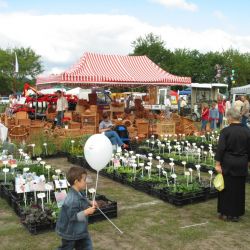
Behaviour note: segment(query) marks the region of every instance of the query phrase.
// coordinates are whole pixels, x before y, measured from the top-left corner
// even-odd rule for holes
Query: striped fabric
[[[104,55],[92,53],[85,53],[78,63],[76,64],[70,69],[58,75],[53,75],[46,77],[37,77],[37,85],[44,85],[56,83],[60,83],[68,85],[108,85],[122,85],[120,86],[129,85],[187,85],[191,84],[191,77],[182,77],[170,74],[151,61],[147,56],[131,56],[109,55]]]

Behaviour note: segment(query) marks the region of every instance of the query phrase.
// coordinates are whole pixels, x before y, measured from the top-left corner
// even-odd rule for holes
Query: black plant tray
[[[101,200],[107,202],[108,204],[104,206],[100,207],[101,211],[109,218],[117,218],[117,202],[113,201],[112,201],[108,199],[103,195],[100,195],[96,196],[96,201]],[[89,220],[88,218],[89,223],[93,223],[101,221],[106,219],[102,213],[97,209],[93,215],[89,216]]]
[[[183,195],[179,194],[175,195],[169,193],[164,190],[160,190],[154,189],[154,186],[158,184],[156,183],[144,182],[137,179],[137,177],[134,181],[132,180],[128,180],[126,174],[118,174],[115,172],[110,173],[105,170],[101,170],[100,174],[122,184],[124,184],[133,188],[139,191],[141,191],[148,194],[161,199],[172,204],[177,206],[181,206],[193,203],[204,201],[208,199],[214,198],[217,197],[217,191],[215,190],[210,191],[204,190],[200,192],[194,193],[190,193]],[[84,167],[87,169],[92,171],[91,167],[88,164],[85,159]],[[195,168],[194,163],[191,167]]]
[[[49,159],[54,158],[67,157],[68,155],[68,153],[59,151],[57,153],[49,155],[43,154],[39,155],[41,156],[35,156],[30,158],[33,160],[35,160],[39,157],[41,157],[43,159]]]
[[[16,214],[20,217],[23,224],[31,234],[35,234],[42,233],[42,232],[54,230],[55,226],[55,222],[53,221],[46,221],[44,224],[43,222],[39,223],[26,223],[24,222],[25,218],[22,214],[23,214],[23,209],[21,205],[23,201],[22,195],[17,193],[9,187],[13,187],[12,184],[5,184],[1,183],[0,188],[0,192],[1,198],[5,199],[12,208]],[[116,218],[117,216],[117,203],[118,202],[109,200],[108,198],[103,195],[96,195],[96,200],[98,201],[102,200],[102,201],[106,202],[100,209],[105,213],[108,218]],[[103,216],[103,215],[98,209],[94,214],[89,217],[89,223],[93,223],[107,219]],[[28,204],[33,197],[33,194],[28,192],[27,197]],[[53,193],[50,195],[53,197]]]
[[[32,234],[35,235],[46,232],[51,231],[53,231],[55,229],[56,223],[52,222],[50,223],[39,223],[41,224],[36,223],[24,224],[23,222],[23,224],[28,231]]]

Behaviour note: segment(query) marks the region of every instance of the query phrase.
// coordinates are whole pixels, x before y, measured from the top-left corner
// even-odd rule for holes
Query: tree
[[[132,46],[134,49],[132,54],[130,55],[145,55],[155,63],[164,69],[167,69],[171,63],[171,58],[172,54],[171,51],[166,49],[165,46],[164,42],[160,37],[153,34],[154,33],[149,33],[151,34],[148,34],[144,37],[140,37],[136,39],[136,40],[132,42]]]
[[[20,47],[22,48],[6,49],[7,50],[0,49],[0,93],[7,94],[13,91],[18,91],[22,90],[24,82],[25,82],[29,79],[30,82],[33,83],[37,75],[43,72],[42,64],[41,61],[41,57],[34,52],[31,48],[26,48]],[[15,75],[15,52],[17,55],[19,66],[19,72]]]
[[[250,83],[250,53],[241,53],[237,50],[231,49],[221,52],[212,52],[202,53],[197,50],[181,49],[175,49],[173,52],[166,48],[164,42],[160,37],[151,33],[143,37],[139,37],[132,43],[133,49],[132,55],[147,55],[151,60],[170,73],[182,76],[192,76],[192,82],[206,83],[219,81],[228,83],[230,88],[232,82],[233,86],[244,85]],[[235,72],[232,80],[232,69]]]

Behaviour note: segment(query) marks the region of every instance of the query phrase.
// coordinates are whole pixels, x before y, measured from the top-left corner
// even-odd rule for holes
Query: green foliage
[[[160,37],[150,33],[144,37],[140,37],[132,42],[133,52],[131,55],[146,55],[154,62],[162,68],[173,74],[187,76],[192,76],[192,82],[198,82],[202,83],[219,81],[229,83],[229,88],[234,86],[248,84],[250,80],[250,53],[241,53],[237,50],[229,49],[222,52],[212,52],[202,53],[197,50],[181,49],[176,49],[172,52],[165,46],[164,42]],[[217,80],[215,77],[217,73],[215,66],[220,64],[221,70],[221,75]],[[236,81],[232,86],[231,78],[233,68],[236,72],[234,77]]]
[[[62,152],[70,153],[71,155],[78,156],[83,156],[83,149],[85,145],[86,142],[91,135],[85,135],[80,138],[71,139],[69,138],[65,139],[62,144],[61,149]],[[74,143],[71,142],[73,139]]]
[[[56,146],[54,142],[55,139],[48,136],[44,134],[34,134],[29,140],[27,144],[28,147],[27,148],[30,154],[31,155],[36,156],[40,156],[42,154],[46,155],[46,149],[44,145],[42,144],[47,143],[47,151],[48,155],[52,155],[56,154],[57,150]],[[28,146],[28,145],[35,144],[34,151],[34,155],[33,155],[32,148],[33,147]]]
[[[173,193],[183,193],[198,192],[202,190],[201,185],[197,182],[192,182],[194,183],[189,183],[188,187],[186,183],[179,183],[178,185],[174,186],[175,185],[170,185],[170,192]]]
[[[32,49],[28,47],[29,48],[19,47],[21,48],[8,49],[4,50],[0,48],[0,94],[8,94],[16,90],[19,91],[23,89],[23,84],[28,81],[32,84],[35,83],[35,79],[37,75],[43,72],[41,60],[41,56],[37,55]],[[15,51],[18,59],[19,67],[19,72],[15,75]]]

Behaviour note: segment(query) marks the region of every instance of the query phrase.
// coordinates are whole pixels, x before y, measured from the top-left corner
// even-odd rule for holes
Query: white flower
[[[177,178],[177,176],[174,172],[172,175],[171,173],[171,177],[175,179]]]
[[[195,166],[198,171],[201,167],[201,165],[197,165],[199,164],[195,165]]]
[[[89,191],[90,194],[91,192],[91,194],[96,192],[95,188],[91,188],[87,191]]]
[[[46,165],[45,168],[47,169],[51,169],[51,165]]]
[[[29,168],[25,167],[27,168],[23,168],[23,170],[24,172],[28,172],[29,170]]]

